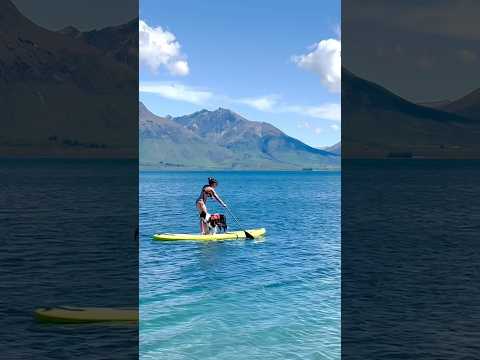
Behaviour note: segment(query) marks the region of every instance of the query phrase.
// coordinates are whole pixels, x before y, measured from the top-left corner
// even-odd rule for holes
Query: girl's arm
[[[212,189],[212,194],[215,199],[224,207],[226,207],[226,205],[223,201],[218,195],[212,187],[211,191]]]

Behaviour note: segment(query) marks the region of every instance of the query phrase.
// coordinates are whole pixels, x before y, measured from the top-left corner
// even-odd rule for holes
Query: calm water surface
[[[340,173],[301,172],[222,172],[213,174],[220,182],[217,190],[247,228],[266,227],[267,235],[264,240],[212,242],[208,243],[190,242],[160,243],[151,240],[152,234],[159,232],[198,232],[198,221],[195,199],[210,173],[196,172],[142,172],[140,176],[140,350],[142,359],[340,359]],[[208,205],[210,211],[224,212],[210,201]],[[230,228],[238,228],[228,216]]]
[[[0,359],[135,359],[138,352],[138,331],[136,326],[96,324],[64,325],[39,323],[33,316],[34,310],[39,307],[73,306],[88,307],[138,307],[138,244],[133,235],[137,222],[137,165],[136,161],[80,160],[17,160],[0,160],[0,225],[2,250],[0,254],[0,286],[2,293],[0,300]]]
[[[403,159],[399,160],[344,160],[342,166],[342,354],[345,359],[353,360],[376,359],[383,360],[398,359],[435,360],[480,359],[480,269],[479,265],[480,247],[480,160],[435,160]]]

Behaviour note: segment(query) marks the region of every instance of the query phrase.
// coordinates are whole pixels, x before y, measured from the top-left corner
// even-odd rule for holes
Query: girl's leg
[[[204,202],[203,201],[199,201],[196,205],[199,212],[199,215],[203,213],[207,214],[207,209]],[[204,222],[202,218],[200,218],[200,226],[201,234],[207,234],[207,224]]]
[[[198,210],[200,214],[204,211],[206,212],[206,207],[203,201],[198,201],[196,204],[197,210]]]

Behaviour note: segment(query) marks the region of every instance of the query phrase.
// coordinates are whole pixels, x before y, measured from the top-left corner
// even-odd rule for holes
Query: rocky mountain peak
[[[60,33],[67,36],[74,38],[80,37],[82,33],[81,32],[80,30],[73,26],[68,26],[58,31]]]

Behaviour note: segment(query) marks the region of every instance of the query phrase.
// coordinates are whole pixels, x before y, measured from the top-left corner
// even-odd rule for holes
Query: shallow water
[[[267,235],[263,240],[247,241],[240,240],[208,243],[190,242],[161,243],[151,240],[152,233],[161,232],[198,232],[198,218],[194,203],[202,185],[212,173],[196,172],[142,172],[140,176],[140,349],[141,359],[340,359],[340,173],[308,172],[223,172],[212,174],[221,182],[217,190],[246,228],[266,227]],[[210,212],[225,212],[210,201],[208,205]],[[230,229],[239,228],[226,213]]]

